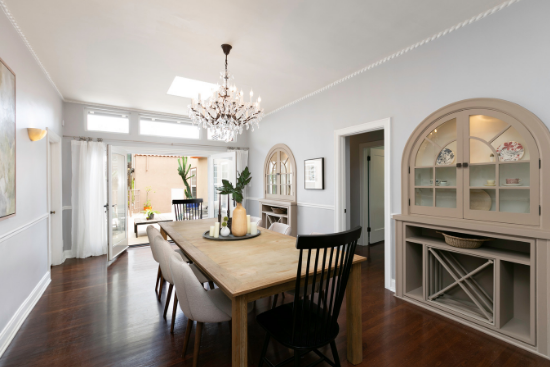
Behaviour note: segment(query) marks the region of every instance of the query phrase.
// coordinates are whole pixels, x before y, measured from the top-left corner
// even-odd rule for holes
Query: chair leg
[[[212,290],[216,288],[215,287],[213,281],[209,281],[208,283],[211,291]]]
[[[278,298],[278,294],[275,294],[273,300],[272,309],[276,307],[276,305]]]
[[[164,286],[165,281],[161,271],[160,280],[160,282],[158,296],[158,301],[160,301],[161,296]]]
[[[341,367],[339,356],[337,350],[336,345],[334,340],[332,340],[331,343],[330,343],[333,356],[334,362],[337,367]]]
[[[155,287],[155,292],[157,292],[157,289],[159,285],[161,274],[160,265],[159,265]]]
[[[176,316],[178,302],[177,293],[174,294],[173,311],[171,323],[171,331],[170,331],[173,335],[174,331],[174,328]]]
[[[193,320],[189,319],[188,320],[186,328],[184,340],[182,357],[184,357],[186,352],[190,337],[193,325]]]
[[[174,285],[170,284],[168,290],[167,296],[166,298],[166,302],[163,315],[163,318],[166,319],[166,316],[170,301],[173,288],[173,286]]]
[[[197,325],[195,335],[194,355],[193,360],[193,367],[197,367],[200,347],[201,337],[202,332],[203,324],[202,322],[197,322]]]
[[[295,367],[299,367],[300,365],[300,353],[296,350],[294,350],[294,363]]]
[[[268,333],[266,333],[266,336],[264,340],[264,344],[262,348],[260,360],[258,366],[258,367],[262,367],[262,366],[264,362],[268,347],[270,339],[270,337]]]

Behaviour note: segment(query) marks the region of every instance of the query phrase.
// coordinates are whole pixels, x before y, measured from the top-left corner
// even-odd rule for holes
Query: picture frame
[[[10,67],[0,57],[0,110],[3,111],[0,115],[0,215],[0,220],[7,219],[16,215],[16,75]]]
[[[309,190],[324,190],[324,158],[318,158],[308,159],[304,161],[304,189]]]

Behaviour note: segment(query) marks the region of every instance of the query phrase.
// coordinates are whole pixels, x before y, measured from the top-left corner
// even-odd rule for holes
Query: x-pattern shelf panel
[[[488,290],[475,278],[481,276],[489,277],[494,280],[494,260],[464,255],[458,255],[449,251],[428,247],[428,260],[427,264],[428,278],[428,301],[435,302],[474,318],[494,325],[494,302],[493,297],[494,289]],[[494,281],[490,281],[491,286],[494,287]],[[470,264],[464,264],[460,261],[465,261]]]

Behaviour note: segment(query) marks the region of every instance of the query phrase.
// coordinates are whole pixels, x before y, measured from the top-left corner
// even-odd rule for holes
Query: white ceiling
[[[176,76],[216,83],[225,62],[220,45],[227,42],[233,45],[229,60],[229,70],[234,74],[237,87],[247,90],[252,86],[256,96],[261,95],[264,108],[268,112],[301,97],[367,65],[495,6],[504,0],[339,0],[216,1],[206,0],[187,1],[183,0],[3,0],[65,99],[186,115],[188,99],[165,94]]]

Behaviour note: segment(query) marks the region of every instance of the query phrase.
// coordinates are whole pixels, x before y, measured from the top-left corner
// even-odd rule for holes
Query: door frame
[[[385,211],[384,215],[385,237],[385,259],[384,282],[385,288],[395,291],[395,279],[391,278],[392,269],[395,269],[395,261],[392,256],[395,247],[391,229],[391,182],[391,118],[382,119],[352,126],[334,131],[335,183],[334,200],[335,204],[334,227],[335,232],[346,230],[348,225],[345,211],[346,207],[347,184],[346,186],[346,161],[345,138],[349,136],[380,130],[384,130],[384,145],[385,149],[384,166],[384,180],[386,189],[384,196],[384,203]]]
[[[62,181],[62,141],[61,137],[51,130],[47,128],[47,182],[48,238],[48,267],[52,267],[52,237],[56,237],[61,241],[62,259],[61,264],[65,259],[65,253],[63,247],[63,228]],[[56,214],[61,218],[55,221],[52,226],[52,209],[56,210]],[[52,233],[56,233],[58,236],[52,236]]]
[[[360,222],[362,225],[365,216],[364,211],[364,207],[363,203],[364,197],[363,191],[364,183],[364,157],[363,152],[365,148],[378,147],[384,147],[384,140],[380,140],[371,142],[364,143],[359,145],[359,149],[360,175],[360,192],[359,190],[360,198]],[[365,236],[363,235],[360,240],[360,245],[364,246],[365,245],[369,245],[364,243]],[[369,201],[369,196],[367,193],[367,204]],[[366,172],[369,174],[370,176],[370,172]],[[384,188],[384,192],[386,191]],[[385,154],[385,148],[384,151]]]
[[[107,264],[110,265],[123,253],[129,248],[128,207],[128,200],[127,189],[128,185],[126,172],[125,171],[126,183],[124,209],[126,212],[126,223],[125,227],[126,233],[126,243],[118,246],[123,246],[123,249],[115,253],[113,253],[116,244],[112,243],[113,239],[112,232],[113,231],[112,226],[112,191],[111,187],[112,181],[112,164],[111,162],[112,154],[116,154],[123,155],[125,158],[124,162],[126,168],[127,164],[126,157],[128,153],[124,147],[120,147],[107,144],[106,148],[107,160],[107,178],[106,182],[107,188],[107,208],[106,212],[107,216],[106,221],[107,219]]]
[[[208,193],[209,197],[208,210],[208,218],[214,218],[215,207],[214,206],[215,197],[218,193],[212,193],[214,194],[211,199],[210,191],[213,186],[213,177],[214,179],[213,170],[213,160],[218,156],[224,156],[222,155],[232,156],[235,163],[235,181],[237,178],[237,170],[236,155],[237,155],[235,150],[228,151],[212,154],[207,157],[208,177]],[[230,213],[232,214],[234,208],[230,209]]]

